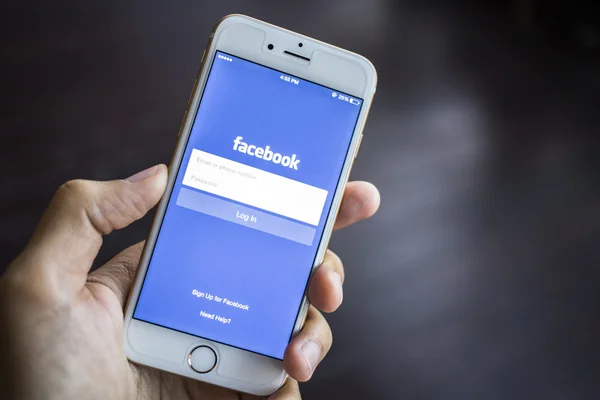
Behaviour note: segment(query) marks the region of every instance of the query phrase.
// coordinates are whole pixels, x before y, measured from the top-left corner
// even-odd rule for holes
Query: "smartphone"
[[[129,359],[134,362],[249,394],[268,395],[279,389],[286,377],[282,360],[288,342],[301,328],[309,305],[306,294],[312,271],[322,262],[351,167],[359,147],[363,129],[376,87],[376,70],[364,57],[246,16],[234,15],[223,18],[212,31],[188,105],[171,165],[165,194],[159,205],[140,262],[138,274],[125,313],[124,348]]]

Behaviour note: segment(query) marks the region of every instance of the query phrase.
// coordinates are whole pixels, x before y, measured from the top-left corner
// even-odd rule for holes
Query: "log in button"
[[[312,245],[316,232],[315,228],[266,213],[228,201],[202,193],[181,187],[176,203],[179,206],[244,226],[263,232],[300,243],[308,246]]]

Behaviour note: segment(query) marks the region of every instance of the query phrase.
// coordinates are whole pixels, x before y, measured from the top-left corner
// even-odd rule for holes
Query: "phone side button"
[[[209,372],[213,370],[217,363],[217,356],[215,351],[211,348],[207,346],[200,346],[191,351],[188,357],[188,365],[195,371],[199,373],[204,374]]]
[[[193,97],[196,90],[197,82],[198,84],[198,79],[195,79],[194,83],[192,87],[192,89],[188,98],[188,109]]]
[[[178,138],[180,137],[186,122],[187,116],[187,110],[186,110],[183,117],[178,134]]]

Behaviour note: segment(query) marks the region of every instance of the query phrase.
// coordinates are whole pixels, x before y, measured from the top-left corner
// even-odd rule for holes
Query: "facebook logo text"
[[[291,169],[298,170],[298,165],[300,162],[295,153],[291,156],[282,156],[281,154],[272,152],[269,145],[264,148],[253,145],[249,145],[242,141],[244,137],[238,136],[233,142],[233,149],[238,151],[267,161],[271,161],[276,164],[280,164]]]

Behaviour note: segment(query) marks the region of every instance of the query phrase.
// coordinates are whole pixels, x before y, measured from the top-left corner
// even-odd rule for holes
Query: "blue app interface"
[[[363,101],[335,90],[217,51],[169,201],[134,314],[137,319],[275,358],[282,359],[293,329]]]

